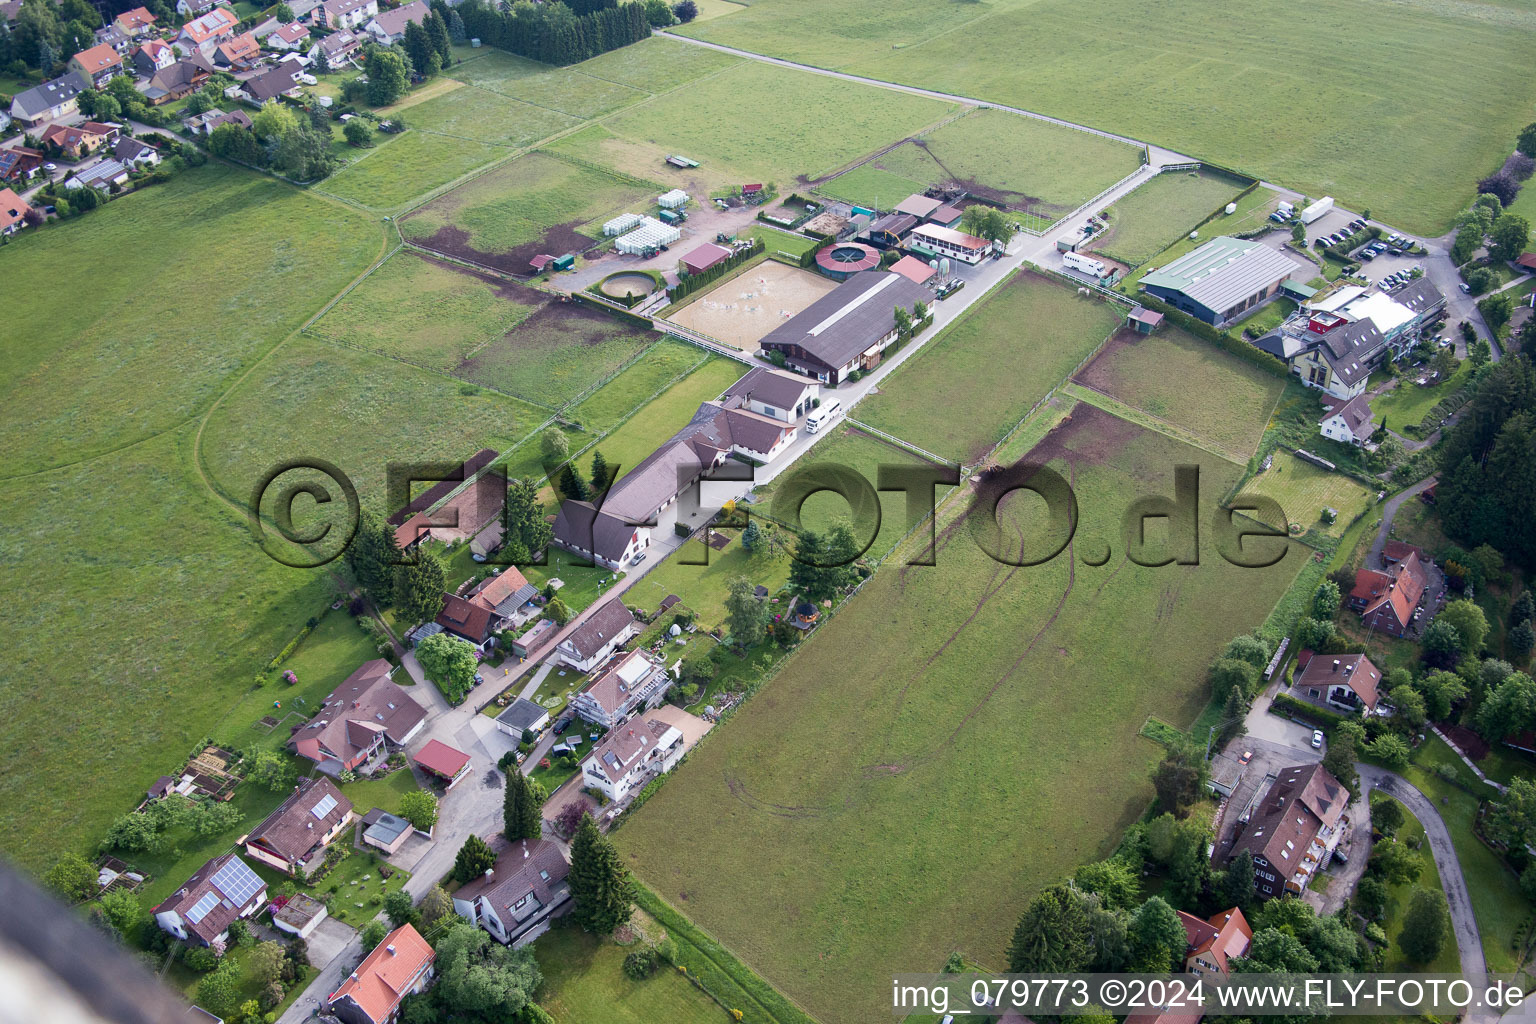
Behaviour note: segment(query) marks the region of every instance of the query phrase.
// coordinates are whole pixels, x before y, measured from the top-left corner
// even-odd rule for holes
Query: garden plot
[[[673,322],[750,353],[756,353],[760,339],[837,287],[837,283],[819,274],[772,260],[766,260],[744,273],[728,279],[668,316]]]

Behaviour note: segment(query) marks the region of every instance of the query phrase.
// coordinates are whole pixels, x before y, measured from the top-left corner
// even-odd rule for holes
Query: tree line
[[[567,3],[539,3],[519,2],[496,7],[479,0],[467,0],[456,9],[469,36],[476,37],[495,47],[554,66],[576,63],[649,37],[652,31],[645,6],[637,1],[618,4],[613,0],[571,0]]]

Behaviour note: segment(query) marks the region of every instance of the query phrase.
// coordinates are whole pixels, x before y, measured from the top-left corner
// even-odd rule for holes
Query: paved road
[[[1372,568],[1383,568],[1381,556],[1395,516],[1402,504],[1409,499],[1415,498],[1437,482],[1439,474],[1433,474],[1403,490],[1386,501],[1382,509],[1382,521],[1371,547],[1366,566]]]

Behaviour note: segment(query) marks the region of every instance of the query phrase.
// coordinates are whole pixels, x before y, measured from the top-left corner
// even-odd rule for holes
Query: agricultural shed
[[[603,234],[610,237],[623,234],[635,228],[643,219],[640,215],[632,213],[625,213],[606,222],[603,227]]]
[[[615,247],[620,253],[639,255],[662,244],[669,244],[677,242],[681,235],[680,229],[649,217],[643,217],[636,228],[616,240]]]
[[[684,268],[691,274],[701,274],[732,256],[732,250],[714,243],[706,242],[686,254],[681,261]]]
[[[1212,325],[1220,327],[1279,293],[1281,284],[1302,269],[1297,262],[1260,242],[1219,236],[1169,264],[1144,276],[1140,284],[1143,290]]]
[[[891,272],[901,275],[918,284],[925,284],[937,274],[937,268],[922,260],[910,255],[905,255],[889,268]]]

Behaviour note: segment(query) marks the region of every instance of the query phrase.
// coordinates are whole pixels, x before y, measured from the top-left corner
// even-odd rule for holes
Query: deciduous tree
[[[755,587],[746,576],[738,576],[729,581],[725,604],[729,634],[733,642],[746,646],[751,646],[761,641],[764,637],[769,619],[769,608],[765,601],[758,599],[754,593]]]
[[[1405,954],[1413,961],[1422,964],[1432,961],[1440,952],[1450,925],[1448,911],[1444,893],[1438,889],[1415,888],[1404,917],[1399,942]]]
[[[413,828],[423,832],[430,832],[434,827],[438,818],[438,800],[433,794],[424,790],[412,790],[402,795],[399,802],[399,812],[401,817],[410,822]]]
[[[456,704],[461,701],[471,688],[477,665],[473,648],[467,641],[446,633],[437,633],[421,641],[416,648],[417,658],[426,676],[436,683],[450,702]]]

